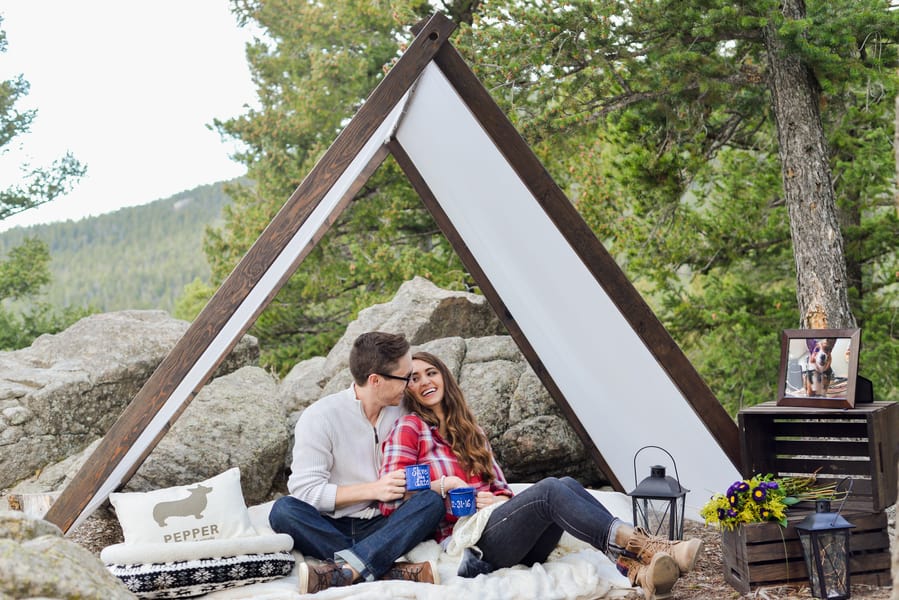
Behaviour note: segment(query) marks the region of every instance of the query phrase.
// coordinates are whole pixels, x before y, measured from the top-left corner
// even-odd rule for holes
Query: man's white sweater
[[[339,486],[372,482],[377,480],[381,461],[381,445],[397,420],[404,412],[402,408],[389,406],[382,409],[375,427],[365,415],[361,403],[356,397],[354,385],[348,389],[322,398],[303,410],[295,428],[295,441],[290,475],[287,486],[291,495],[317,508],[321,513],[336,518],[347,516],[361,518],[370,518],[380,513],[376,501],[358,503],[335,510],[336,491]]]

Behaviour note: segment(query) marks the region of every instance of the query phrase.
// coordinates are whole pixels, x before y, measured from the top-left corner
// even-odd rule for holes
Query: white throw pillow
[[[148,492],[112,493],[109,498],[122,528],[125,544],[171,543],[230,538],[257,535],[252,525],[242,493],[239,469],[235,467],[207,480],[190,485],[172,487]]]

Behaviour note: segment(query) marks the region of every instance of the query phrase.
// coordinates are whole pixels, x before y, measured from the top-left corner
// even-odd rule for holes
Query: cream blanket
[[[269,582],[215,592],[202,597],[208,600],[331,600],[349,598],[355,600],[383,600],[391,598],[413,600],[456,600],[460,598],[475,598],[486,600],[586,600],[604,598],[637,598],[628,580],[618,572],[613,563],[602,553],[566,533],[548,561],[530,568],[519,566],[468,579],[456,575],[461,549],[452,547],[445,553],[435,541],[422,542],[405,557],[412,562],[431,560],[436,564],[440,579],[439,585],[397,581],[380,581],[327,590],[314,595],[298,594],[298,579],[296,567],[290,576]],[[631,500],[622,493],[590,490],[614,514],[627,521],[631,521]],[[271,503],[249,508],[256,531],[263,535],[273,533],[266,522]],[[513,488],[517,493],[527,484],[513,484]],[[304,558],[295,552],[298,561]]]

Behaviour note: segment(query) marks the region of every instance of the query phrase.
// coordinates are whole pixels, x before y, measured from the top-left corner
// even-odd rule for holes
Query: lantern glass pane
[[[831,532],[816,531],[809,534],[800,536],[807,568],[812,595],[817,598],[830,599],[841,599],[849,597],[848,546],[848,533],[845,529]]]
[[[682,535],[682,520],[680,516],[677,500],[668,499],[634,498],[634,503],[636,510],[636,525],[643,527],[649,534],[669,539],[680,539]]]

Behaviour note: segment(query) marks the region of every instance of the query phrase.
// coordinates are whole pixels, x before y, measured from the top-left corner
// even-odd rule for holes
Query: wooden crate
[[[745,594],[758,587],[808,583],[808,575],[797,533],[794,527],[809,511],[790,511],[789,526],[785,528],[776,523],[765,523],[745,525],[732,532],[722,530],[722,550],[726,581],[740,593]],[[865,512],[842,513],[845,518],[855,526],[850,535],[850,583],[883,586],[891,586],[891,557],[886,512]]]
[[[879,511],[895,503],[897,498],[897,463],[899,459],[899,402],[874,402],[860,405],[852,409],[819,409],[804,407],[779,407],[772,401],[739,411],[738,418],[742,456],[742,475],[747,478],[755,474],[794,475],[809,475],[816,472],[819,483],[840,483],[840,489],[847,489],[846,477],[852,480],[851,493],[842,510]]]

